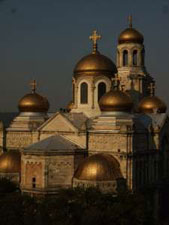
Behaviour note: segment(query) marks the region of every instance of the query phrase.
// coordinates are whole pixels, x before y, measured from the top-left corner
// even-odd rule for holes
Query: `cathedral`
[[[48,113],[49,103],[46,97],[40,95],[36,89],[36,80],[31,83],[32,91],[20,99],[18,105],[19,113],[0,118],[0,176],[8,178],[18,183],[22,192],[33,195],[55,195],[60,188],[77,187],[97,187],[104,192],[111,191],[116,193],[127,188],[132,191],[143,190],[150,187],[157,194],[169,179],[169,119],[167,113],[167,106],[160,98],[155,95],[155,82],[153,78],[147,71],[145,64],[144,36],[134,28],[130,17],[128,27],[118,36],[116,65],[112,60],[101,53],[98,47],[98,41],[102,38],[95,30],[89,38],[93,44],[91,53],[81,58],[74,67],[72,79],[72,101],[63,109],[54,113]]]

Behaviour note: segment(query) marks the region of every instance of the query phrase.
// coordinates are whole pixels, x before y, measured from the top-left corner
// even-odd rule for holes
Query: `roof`
[[[19,112],[0,112],[0,122],[2,122],[4,127],[7,128],[9,127],[11,123],[14,119],[16,117],[19,115]],[[51,115],[52,117],[54,113],[49,113],[51,112],[47,113],[47,114],[49,117],[50,119]]]
[[[51,136],[45,139],[31,145],[26,148],[25,148],[24,152],[59,152],[74,152],[75,150],[82,149],[81,147],[68,140],[62,136],[58,135],[54,135],[56,136]]]
[[[82,129],[82,127],[84,124],[88,119],[83,113],[65,113],[63,114],[76,128],[81,129]]]

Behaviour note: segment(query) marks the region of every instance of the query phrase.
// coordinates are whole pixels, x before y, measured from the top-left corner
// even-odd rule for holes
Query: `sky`
[[[127,18],[131,13],[133,17],[133,26],[139,30],[144,36],[145,40],[146,60],[146,67],[151,76],[153,76],[157,84],[156,94],[164,100],[169,108],[169,0],[69,0],[0,0],[0,112],[16,112],[19,99],[31,91],[29,84],[32,79],[36,79],[38,83],[38,92],[47,97],[50,103],[50,111],[54,112],[56,110],[67,105],[71,98],[72,93],[71,86],[73,70],[77,62],[84,56],[90,53],[92,44],[89,37],[95,28],[103,37],[99,42],[99,51],[103,54],[109,57],[115,62],[117,41],[119,35],[128,25]]]

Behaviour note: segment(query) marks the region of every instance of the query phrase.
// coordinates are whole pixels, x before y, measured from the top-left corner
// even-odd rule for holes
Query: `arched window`
[[[128,66],[128,52],[129,51],[125,50],[123,52],[123,66]]]
[[[102,96],[106,93],[106,86],[104,82],[100,82],[102,83],[99,83],[98,88],[98,102]]]
[[[137,66],[137,59],[138,53],[137,55],[137,50],[134,50],[133,53],[133,66]]]
[[[80,91],[81,93],[80,92],[81,96],[81,104],[87,104],[88,102],[88,87],[87,83],[83,82],[81,85]]]

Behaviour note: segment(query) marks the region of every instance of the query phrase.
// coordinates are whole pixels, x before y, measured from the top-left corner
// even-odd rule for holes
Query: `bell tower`
[[[149,95],[149,91],[148,87],[153,80],[153,78],[147,73],[145,65],[145,57],[144,38],[142,34],[134,28],[133,29],[133,25],[132,16],[129,16],[129,27],[123,31],[121,33],[118,39],[117,52],[117,65],[118,75],[120,78],[121,82],[120,82],[123,87],[125,91],[129,92],[135,104],[136,105],[137,105],[141,98],[145,97],[145,96]]]

